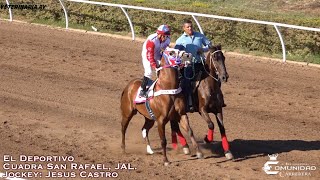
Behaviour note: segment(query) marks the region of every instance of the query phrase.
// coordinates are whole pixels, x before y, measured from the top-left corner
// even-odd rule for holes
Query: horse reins
[[[155,96],[157,96],[163,94],[171,95],[178,94],[182,91],[182,88],[180,87],[177,89],[162,89],[161,85],[160,84],[160,83],[158,84],[160,87],[160,90],[155,92],[154,95]],[[156,68],[156,72],[158,76],[158,72],[163,69],[166,68],[175,68],[176,65],[164,65],[166,66],[162,66],[158,68]],[[159,82],[161,81],[157,81]]]
[[[207,74],[215,80],[218,81],[220,80],[211,75],[211,73],[206,70],[205,65],[203,60],[200,62],[202,62],[204,69]],[[215,69],[215,72],[218,76],[219,74],[219,73],[215,64],[213,61],[212,57],[210,60],[210,68],[212,63],[213,64]],[[215,51],[211,53],[210,52],[210,56],[216,53],[217,52],[221,52],[221,50],[217,50]]]

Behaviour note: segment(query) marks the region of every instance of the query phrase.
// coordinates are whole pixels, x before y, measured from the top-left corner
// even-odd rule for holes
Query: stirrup
[[[188,111],[191,113],[195,112],[194,111],[194,107],[193,102],[192,95],[188,95]]]
[[[194,107],[189,105],[189,107],[188,108],[190,113],[193,113],[194,111]]]

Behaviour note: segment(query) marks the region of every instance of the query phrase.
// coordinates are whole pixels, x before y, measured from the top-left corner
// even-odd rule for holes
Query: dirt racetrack
[[[226,52],[226,63],[230,77],[228,82],[222,86],[227,106],[224,111],[224,122],[235,161],[227,161],[223,155],[218,127],[215,121],[215,143],[208,145],[203,144],[202,140],[207,130],[207,126],[198,113],[189,115],[191,125],[204,153],[205,159],[197,159],[193,156],[186,156],[180,151],[176,152],[168,145],[168,158],[172,163],[167,168],[163,166],[159,139],[156,126],[150,131],[150,139],[156,154],[146,156],[146,148],[140,130],[144,122],[141,115],[135,116],[129,126],[127,133],[127,154],[122,154],[120,146],[121,142],[119,100],[122,90],[131,79],[142,77],[142,66],[140,61],[141,42],[127,40],[110,37],[57,29],[15,22],[0,21],[0,154],[1,164],[0,173],[14,172],[18,177],[24,172],[31,172],[23,179],[45,179],[50,171],[52,179],[85,179],[90,177],[90,172],[108,171],[102,170],[71,168],[71,164],[89,164],[96,167],[102,164],[110,168],[118,179],[262,179],[320,179],[320,119],[320,68],[291,64],[287,64],[257,57],[241,56]],[[274,165],[271,170],[279,170],[278,175],[267,175],[262,168],[269,159],[268,154],[278,153],[278,166],[300,166],[299,170],[277,169]],[[71,158],[71,160],[49,161],[33,161],[36,156],[58,156]],[[114,170],[118,163],[129,163],[134,169]],[[167,129],[167,140],[171,143],[171,138],[168,124]],[[55,177],[54,172],[64,172],[63,177]],[[106,179],[102,174],[93,179]],[[32,164],[37,167],[31,168],[23,164]],[[30,160],[24,160],[24,156],[30,156]],[[51,170],[50,163],[57,164]],[[311,170],[300,168],[310,166]],[[21,167],[16,170],[15,164]]]

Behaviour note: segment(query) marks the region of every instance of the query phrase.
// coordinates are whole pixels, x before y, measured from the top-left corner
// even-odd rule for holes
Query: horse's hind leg
[[[216,117],[220,132],[221,136],[222,145],[225,155],[227,159],[233,159],[233,156],[230,150],[229,142],[228,141],[226,135],[225,129],[223,123],[223,117],[222,113],[217,113]]]
[[[193,130],[191,128],[189,124],[188,116],[186,115],[182,115],[181,118],[180,123],[182,127],[189,135],[191,139],[191,141],[193,145],[196,150],[197,159],[198,158],[203,158],[203,155],[195,139],[193,134]]]
[[[145,123],[142,129],[142,135],[145,140],[145,141],[147,145],[147,153],[150,154],[154,154],[153,150],[151,149],[150,142],[148,136],[149,131],[153,126],[155,121],[147,118],[145,118]]]
[[[123,152],[125,152],[125,137],[126,131],[130,121],[135,113],[137,112],[133,110],[129,111],[130,110],[126,111],[128,112],[122,111],[122,119],[121,123],[122,129],[121,128],[122,136],[122,143],[121,147]]]
[[[170,120],[171,129],[172,137],[172,143],[173,149],[177,150],[178,149],[177,140],[177,134],[179,139],[181,146],[182,144],[182,148],[185,155],[190,154],[190,152],[189,147],[185,138],[181,132],[179,126],[178,122],[174,120]]]

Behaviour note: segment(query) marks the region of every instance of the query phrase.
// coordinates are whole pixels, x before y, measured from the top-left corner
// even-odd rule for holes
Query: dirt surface
[[[204,154],[205,159],[197,159],[193,156],[183,155],[181,149],[177,152],[168,145],[168,158],[172,163],[167,167],[163,166],[159,139],[156,126],[150,131],[150,139],[155,152],[155,155],[146,155],[146,148],[140,131],[144,121],[141,115],[135,116],[129,126],[127,133],[127,154],[123,154],[120,147],[121,135],[119,101],[122,90],[131,79],[143,76],[140,54],[142,43],[109,37],[62,30],[27,24],[0,21],[0,145],[1,173],[16,172],[40,172],[42,177],[31,175],[25,179],[44,179],[49,172],[65,172],[62,178],[52,177],[52,179],[67,179],[75,172],[75,179],[86,179],[90,172],[110,171],[109,170],[79,169],[80,164],[90,164],[98,168],[102,163],[119,179],[255,179],[305,179],[320,179],[319,163],[320,151],[320,76],[319,68],[259,59],[258,57],[236,56],[230,53],[225,53],[228,71],[230,75],[229,82],[222,85],[227,106],[224,111],[224,122],[235,161],[227,161],[222,152],[219,130],[215,121],[215,143],[208,145],[203,144],[202,140],[207,130],[207,126],[198,113],[189,115],[191,125]],[[278,165],[316,166],[316,170],[300,170],[305,176],[292,175],[292,170],[282,170],[276,175],[268,175],[261,169],[269,159],[268,154],[278,153]],[[32,162],[38,156],[52,156],[69,157],[69,160]],[[132,169],[114,170],[118,163],[128,163]],[[25,167],[15,170],[17,164],[34,164],[36,169]],[[170,131],[167,125],[167,140],[171,141]],[[50,163],[57,164],[54,169],[50,171]],[[78,168],[71,169],[71,163],[77,164]],[[102,174],[94,179],[106,179]],[[24,156],[30,156],[29,161],[24,160]]]

